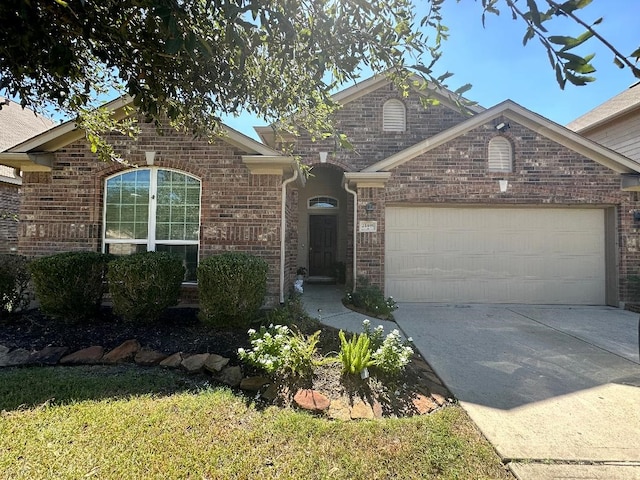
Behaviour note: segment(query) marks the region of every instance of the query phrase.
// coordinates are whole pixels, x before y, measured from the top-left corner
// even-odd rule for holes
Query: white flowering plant
[[[414,352],[413,348],[410,345],[412,341],[410,336],[405,342],[397,329],[395,329],[384,337],[384,328],[381,324],[372,330],[371,325],[369,320],[363,320],[363,333],[367,335],[370,339],[372,352],[371,357],[372,364],[386,374],[391,375],[397,375],[408,365]]]
[[[262,326],[259,331],[250,328],[248,332],[252,348],[248,350],[242,348],[238,349],[238,355],[240,359],[260,368],[271,375],[282,376],[290,375],[303,376],[310,373],[313,367],[313,360],[316,353],[320,330],[309,336],[293,331],[288,326],[272,324],[268,327]]]

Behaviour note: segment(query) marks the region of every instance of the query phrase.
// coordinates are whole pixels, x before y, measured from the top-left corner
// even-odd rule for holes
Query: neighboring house
[[[64,124],[0,153],[0,163],[23,169],[24,177],[19,243],[19,252],[32,256],[70,250],[100,250],[123,254],[143,250],[167,250],[181,254],[188,268],[187,281],[192,281],[197,260],[224,250],[242,250],[264,257],[269,264],[269,303],[285,299],[298,267],[306,267],[311,278],[331,279],[345,264],[350,285],[363,275],[398,300],[458,303],[483,302],[557,304],[618,304],[629,299],[628,277],[638,273],[640,246],[633,212],[640,207],[634,192],[621,190],[621,178],[640,178],[640,164],[542,117],[508,100],[489,109],[472,108],[463,113],[442,90],[431,93],[442,103],[425,109],[418,91],[403,98],[382,75],[350,87],[334,96],[344,106],[335,116],[340,128],[348,135],[355,150],[343,150],[330,141],[315,143],[302,136],[294,140],[294,154],[314,170],[305,185],[293,157],[282,156],[271,127],[257,128],[265,145],[234,131],[211,144],[166,128],[160,136],[153,125],[141,123],[142,133],[136,141],[121,136],[111,138],[124,160],[139,167],[99,163],[72,122]],[[118,115],[124,100],[110,104]]]
[[[9,253],[17,251],[18,243],[17,234],[18,226],[17,217],[19,209],[19,197],[22,178],[14,168],[0,165],[0,253]],[[20,105],[0,97],[0,103],[2,107],[0,111],[0,152],[53,126],[53,122],[41,116],[36,116],[32,110],[22,109]]]
[[[568,124],[567,128],[618,152],[640,163],[640,81],[629,88]]]

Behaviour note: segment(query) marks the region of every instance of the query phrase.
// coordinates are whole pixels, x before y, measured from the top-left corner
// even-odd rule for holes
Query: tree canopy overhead
[[[104,114],[96,120],[87,113],[95,107],[96,97],[115,88],[133,97],[135,107],[152,121],[167,119],[176,126],[204,135],[217,133],[221,116],[245,111],[259,116],[268,122],[289,118],[297,112],[298,125],[317,135],[334,135],[329,116],[335,107],[330,96],[337,85],[356,79],[363,65],[376,72],[391,72],[399,87],[407,89],[411,73],[417,73],[432,84],[444,86],[451,73],[438,71],[438,64],[448,32],[441,9],[446,0],[417,0],[428,12],[418,19],[413,0],[7,0],[0,3],[3,26],[0,30],[0,92],[20,100],[21,104],[40,112],[47,104],[76,117],[90,133],[92,142],[100,146],[99,130],[106,128],[133,133],[132,123],[119,124]],[[592,0],[476,0],[482,23],[488,14],[508,13],[523,25],[523,44],[537,39],[544,47],[561,88],[568,82],[580,86],[593,80],[593,56],[576,53],[577,48],[589,41],[602,41],[611,50],[615,63],[640,78],[637,65],[640,49],[625,55],[596,32],[602,19],[586,24],[579,14]],[[585,32],[577,37],[551,35],[548,28],[556,17],[567,17],[583,26]],[[464,93],[466,85],[455,93]]]

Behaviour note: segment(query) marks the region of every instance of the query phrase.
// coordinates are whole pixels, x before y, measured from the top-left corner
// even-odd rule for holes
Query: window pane
[[[157,223],[156,226],[156,239],[159,240],[168,240],[169,238],[170,224],[168,223]]]
[[[129,255],[135,253],[146,252],[147,250],[146,244],[122,244],[119,243],[115,244],[105,244],[105,252],[116,255]]]
[[[134,224],[148,222],[148,211],[150,176],[150,170],[138,170],[121,174],[108,180],[106,190],[106,200],[105,237],[109,239],[124,239],[128,238],[145,239],[147,235],[146,229],[136,228]]]
[[[160,252],[169,252],[178,255],[182,260],[186,270],[184,280],[187,281],[196,281],[197,279],[196,268],[197,270],[198,246],[196,245],[166,245],[158,244],[155,249]]]

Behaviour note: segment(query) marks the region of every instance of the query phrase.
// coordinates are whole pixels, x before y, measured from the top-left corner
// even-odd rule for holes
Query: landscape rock
[[[55,347],[49,346],[39,351],[33,352],[30,357],[29,362],[33,364],[48,365],[56,365],[69,349],[66,347]]]
[[[127,361],[133,359],[135,355],[140,349],[140,345],[138,341],[134,339],[132,339],[124,342],[120,345],[109,352],[103,357],[102,361],[105,363],[119,363]]]
[[[262,387],[271,382],[271,380],[267,378],[263,377],[246,377],[241,380],[239,387],[243,390],[256,392],[262,388]]]
[[[296,392],[293,399],[295,404],[300,408],[311,411],[325,411],[330,407],[331,401],[323,394],[317,391],[309,389],[301,389]]]
[[[219,372],[229,363],[230,359],[221,356],[216,354],[211,354],[205,363],[204,368],[210,372],[215,373]]]
[[[0,367],[7,366],[15,366],[24,365],[29,363],[30,351],[20,348],[9,352],[2,355],[0,355]]]
[[[157,365],[162,361],[167,358],[167,355],[161,352],[156,351],[152,350],[140,349],[135,355],[134,359],[135,363],[140,365],[147,366]]]
[[[374,418],[379,419],[383,418],[383,409],[381,404],[379,401],[375,400],[371,406],[374,416]]]
[[[87,348],[80,350],[65,356],[60,359],[60,364],[92,364],[99,363],[102,358],[104,354],[104,348],[101,346],[92,346]]]
[[[374,419],[375,417],[373,409],[370,405],[362,401],[357,401],[351,408],[350,415],[351,419]]]
[[[198,372],[202,370],[206,361],[209,358],[210,354],[206,353],[198,354],[192,355],[183,359],[181,365],[186,371],[190,373],[194,373]]]
[[[0,357],[10,352],[10,348],[3,345],[0,345]]]
[[[447,404],[447,399],[442,395],[438,393],[432,393],[431,396],[431,398],[435,401],[438,406],[443,406],[446,402]]]
[[[418,413],[418,414],[423,415],[429,413],[437,408],[436,402],[429,397],[427,397],[419,393],[412,401],[412,402]]]
[[[328,416],[333,419],[345,421],[351,421],[350,410],[349,405],[342,400],[332,400],[327,413]]]
[[[273,402],[278,396],[278,389],[277,385],[272,383],[267,388],[261,395],[261,397],[265,400],[269,402]]]
[[[182,352],[176,352],[160,362],[159,365],[162,367],[173,368],[177,368],[182,364],[183,358]]]
[[[215,378],[219,381],[227,385],[235,388],[239,386],[242,379],[243,378],[241,368],[238,366],[230,366],[232,367],[227,367],[221,371],[219,375]]]

